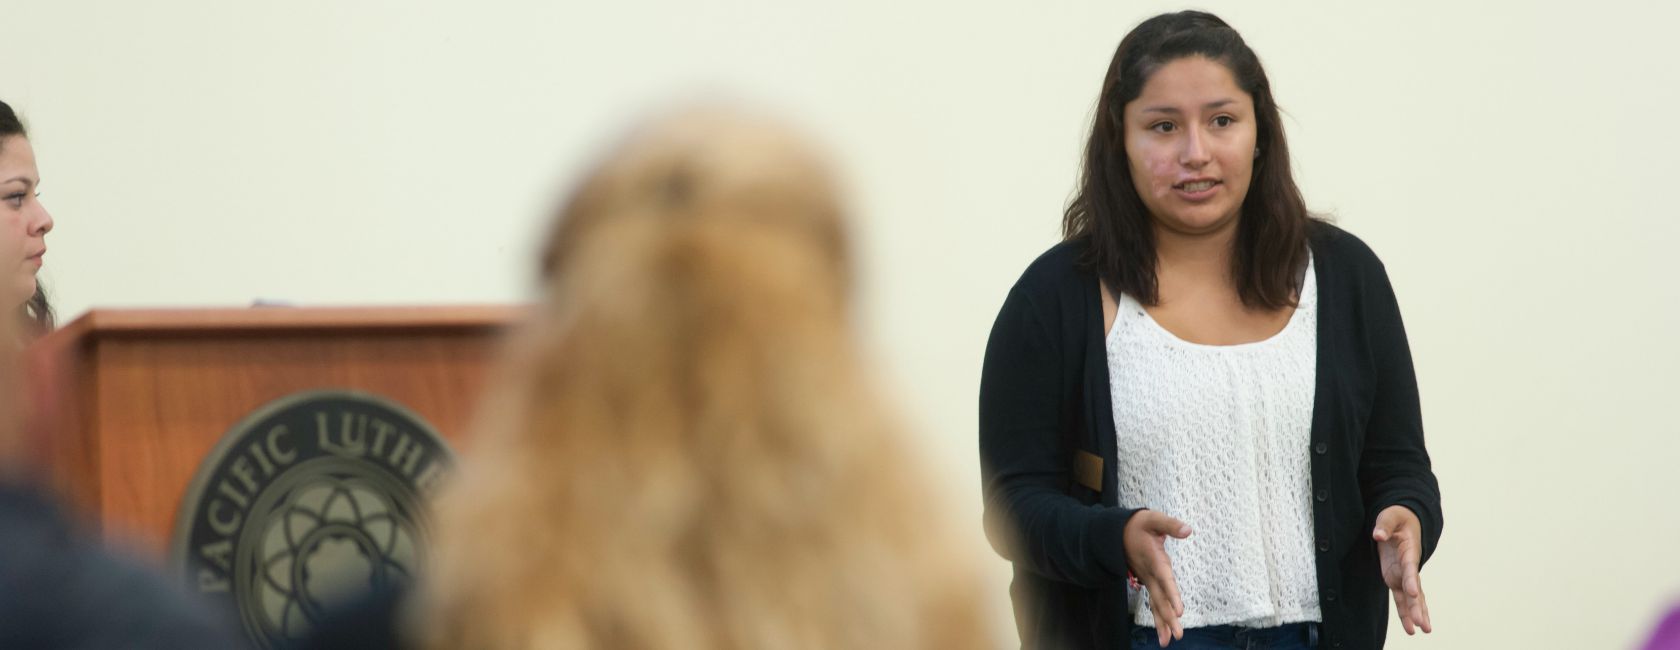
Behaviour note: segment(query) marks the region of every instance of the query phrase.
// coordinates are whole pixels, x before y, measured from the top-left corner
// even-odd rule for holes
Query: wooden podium
[[[503,330],[521,315],[522,308],[507,306],[466,307],[181,309],[177,310],[95,310],[35,343],[27,356],[35,394],[30,398],[27,435],[53,486],[99,528],[106,539],[128,545],[162,562],[184,493],[202,461],[228,430],[255,410],[281,397],[313,389],[345,389],[377,395],[401,404],[431,424],[457,450]]]

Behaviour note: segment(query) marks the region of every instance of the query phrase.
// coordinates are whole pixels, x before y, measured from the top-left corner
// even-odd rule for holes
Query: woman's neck
[[[1200,282],[1217,278],[1229,281],[1236,227],[1236,220],[1231,220],[1219,229],[1204,233],[1181,233],[1158,227],[1155,230],[1158,277],[1173,276]]]

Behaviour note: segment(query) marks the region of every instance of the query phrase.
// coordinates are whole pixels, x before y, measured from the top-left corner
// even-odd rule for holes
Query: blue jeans
[[[1226,625],[1186,628],[1182,640],[1170,640],[1167,649],[1172,650],[1301,650],[1316,648],[1318,644],[1318,623],[1290,623],[1278,627],[1258,629]],[[1160,646],[1155,628],[1133,625],[1131,646],[1133,650],[1159,650]]]

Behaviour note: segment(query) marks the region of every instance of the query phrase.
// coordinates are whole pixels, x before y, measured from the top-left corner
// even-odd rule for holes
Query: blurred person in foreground
[[[138,562],[106,550],[34,482],[30,450],[37,447],[26,442],[21,423],[23,377],[20,368],[20,331],[29,324],[15,319],[0,319],[0,648],[61,649],[145,648],[176,649],[242,647],[229,628],[189,595]]]
[[[409,619],[419,645],[442,648],[974,648],[992,646],[979,599],[978,565],[926,468],[912,461],[909,443],[869,379],[851,323],[851,263],[841,205],[829,171],[802,139],[745,115],[698,109],[653,123],[616,149],[571,198],[545,256],[547,291],[531,323],[515,336],[500,375],[493,381],[462,472],[440,499],[433,574]]]
[[[1680,604],[1677,604],[1661,619],[1641,650],[1680,650]]]

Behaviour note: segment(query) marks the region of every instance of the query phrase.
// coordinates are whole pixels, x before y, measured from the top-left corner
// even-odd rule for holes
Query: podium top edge
[[[300,307],[93,309],[46,337],[63,340],[101,334],[177,334],[250,333],[295,330],[321,331],[326,330],[496,329],[511,325],[524,317],[529,308],[522,305],[450,305],[444,306],[320,307]]]

